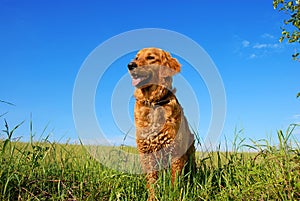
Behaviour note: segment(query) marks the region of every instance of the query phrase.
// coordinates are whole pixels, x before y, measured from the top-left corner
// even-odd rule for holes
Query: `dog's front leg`
[[[153,154],[149,153],[151,154],[140,154],[140,157],[142,168],[145,174],[146,174],[147,186],[146,186],[149,192],[149,194],[148,201],[152,201],[156,200],[155,197],[155,184],[158,178],[158,175],[157,164],[156,160]]]
[[[179,158],[173,158],[171,164],[172,183],[174,186],[176,179],[180,176],[182,176],[183,172],[184,174],[183,170],[185,166],[188,159],[187,155],[185,154]]]
[[[155,184],[158,178],[158,172],[156,171],[149,173],[146,174],[147,184],[147,188],[149,192],[149,194],[148,201],[154,201],[156,200],[155,195]]]

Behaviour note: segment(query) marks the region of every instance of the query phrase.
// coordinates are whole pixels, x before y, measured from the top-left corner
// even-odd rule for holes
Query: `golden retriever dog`
[[[180,72],[181,66],[177,60],[171,57],[169,53],[157,48],[146,48],[139,51],[134,59],[128,65],[128,69],[132,79],[132,85],[137,88],[134,93],[136,100],[134,112],[134,116],[136,131],[136,141],[142,168],[146,175],[147,183],[147,187],[150,192],[149,200],[155,200],[154,185],[158,177],[159,170],[171,167],[171,172],[173,185],[177,176],[187,173],[186,169],[191,170],[195,168],[195,156],[194,137],[189,128],[186,118],[184,117],[183,110],[175,95],[175,90],[172,85],[172,76]]]

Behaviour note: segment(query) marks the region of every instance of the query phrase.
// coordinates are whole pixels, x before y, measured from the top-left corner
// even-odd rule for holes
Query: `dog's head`
[[[171,77],[180,71],[180,64],[176,59],[171,57],[169,53],[157,48],[146,48],[139,51],[136,56],[135,59],[128,64],[128,69],[130,74],[132,78],[132,85],[136,87],[141,88],[154,84],[159,85],[169,85],[171,81]]]

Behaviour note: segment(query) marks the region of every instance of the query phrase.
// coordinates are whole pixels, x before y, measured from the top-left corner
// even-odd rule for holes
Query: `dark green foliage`
[[[299,0],[291,0],[287,1],[281,0],[273,0],[273,5],[274,9],[277,9],[286,13],[290,16],[287,20],[284,20],[284,27],[281,27],[282,31],[282,35],[279,40],[281,42],[285,39],[290,43],[300,43],[300,4]],[[291,57],[295,60],[299,60],[299,52],[295,52]]]

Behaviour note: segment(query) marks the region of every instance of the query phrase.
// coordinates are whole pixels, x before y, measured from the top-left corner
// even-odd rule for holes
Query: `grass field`
[[[2,139],[0,143],[0,200],[113,200],[147,200],[146,182],[143,175],[137,175],[119,172],[108,168],[102,165],[90,155],[82,145],[62,144],[49,142],[47,137],[43,140],[24,143],[13,140],[13,134],[18,125],[10,131],[7,124],[1,133]],[[170,181],[170,175],[168,171],[162,174],[156,186],[156,195],[159,200],[184,200],[188,201],[193,200],[300,200],[300,151],[296,141],[292,137],[293,125],[286,132],[278,131],[279,144],[275,146],[264,140],[248,145],[243,144],[243,140],[237,141],[233,144],[233,150],[227,151],[215,151],[203,153],[197,152],[197,170],[196,174],[191,182],[184,183],[179,180],[173,187]],[[253,152],[247,153],[239,151],[243,147],[251,148]],[[134,148],[126,148],[130,152],[135,152]]]

